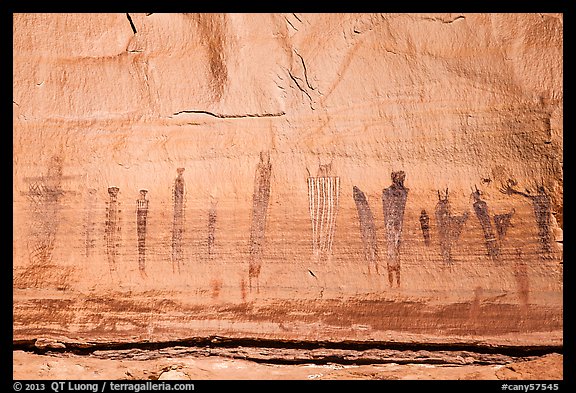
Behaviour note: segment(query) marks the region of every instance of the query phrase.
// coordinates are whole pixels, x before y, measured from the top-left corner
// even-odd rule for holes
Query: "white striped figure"
[[[307,181],[308,185],[309,208],[312,226],[312,243],[314,255],[319,258],[324,255],[329,256],[332,254],[332,247],[334,238],[336,219],[339,201],[340,181],[339,177],[335,176],[329,176],[329,165],[321,165],[319,171],[319,176],[315,177],[308,177]]]

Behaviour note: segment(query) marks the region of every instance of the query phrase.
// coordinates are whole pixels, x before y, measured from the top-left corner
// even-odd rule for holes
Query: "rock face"
[[[477,343],[512,346],[562,345],[562,220],[563,18],[557,14],[14,14],[13,251],[15,340],[50,339],[65,344],[177,340],[215,335],[257,339],[441,343]]]

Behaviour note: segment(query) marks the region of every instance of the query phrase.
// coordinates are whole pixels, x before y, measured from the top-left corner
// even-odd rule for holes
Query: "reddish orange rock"
[[[14,14],[13,245],[14,340],[50,338],[61,344],[162,341],[211,336],[281,340],[422,343],[510,346],[561,346],[563,329],[562,201],[563,195],[563,16],[559,14],[167,14],[123,14]],[[391,175],[403,172],[402,185],[393,189]]]

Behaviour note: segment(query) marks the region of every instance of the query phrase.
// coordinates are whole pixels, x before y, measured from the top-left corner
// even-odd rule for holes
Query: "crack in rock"
[[[186,113],[190,113],[203,114],[218,118],[249,118],[272,117],[278,117],[286,115],[286,112],[283,111],[274,113],[265,113],[243,114],[223,114],[202,110],[183,110],[173,113],[171,117]]]
[[[137,30],[135,26],[129,13],[126,13],[126,15],[131,27],[134,34],[137,34]]]
[[[241,359],[264,364],[315,364],[319,365],[328,364],[353,365],[372,364],[386,364],[391,363],[400,364],[473,365],[506,365],[514,372],[512,363],[519,361],[525,361],[534,360],[538,356],[512,356],[495,353],[491,354],[462,351],[395,350],[391,349],[367,349],[363,350],[353,349],[311,348],[306,349],[274,347],[265,348],[241,346],[231,347],[208,346],[204,347],[190,347],[176,346],[162,349],[152,349],[148,350],[140,349],[100,350],[91,352],[89,356],[93,358],[115,360],[132,360],[147,361],[165,358],[205,357],[216,356],[232,359]],[[55,357],[66,356],[65,351],[46,351],[46,355]],[[87,356],[81,354],[76,356]]]
[[[444,24],[450,24],[458,20],[465,19],[465,16],[461,15],[460,15],[450,20],[445,20],[441,18],[424,17],[422,18],[423,20],[432,21],[439,21],[443,23]]]
[[[285,17],[286,22],[296,31],[298,31],[298,29]]]
[[[313,100],[309,93],[304,89],[302,87],[298,82],[296,76],[295,78],[289,70],[287,70],[288,73],[293,82],[294,82],[300,91],[302,92],[309,98],[310,102],[310,106],[314,111],[314,109],[312,106]]]
[[[310,84],[308,80],[307,73],[307,69],[303,58],[294,48],[294,51],[296,54],[300,59],[303,67],[305,80],[307,85],[311,90],[315,90]]]

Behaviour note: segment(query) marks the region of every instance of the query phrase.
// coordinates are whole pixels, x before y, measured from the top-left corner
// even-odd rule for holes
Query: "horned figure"
[[[405,174],[403,171],[391,172],[392,185],[383,190],[382,197],[384,218],[386,242],[387,242],[387,257],[388,279],[391,288],[393,286],[394,276],[396,277],[396,286],[400,287],[400,249],[403,221],[406,202],[409,189],[404,186]]]
[[[435,212],[437,221],[440,246],[442,258],[445,263],[449,265],[453,264],[452,247],[458,239],[461,233],[463,227],[468,218],[469,213],[465,212],[460,216],[452,216],[450,205],[448,198],[448,189],[446,189],[444,197],[438,190],[438,201]]]

